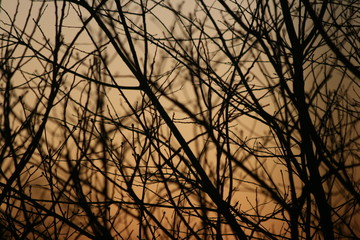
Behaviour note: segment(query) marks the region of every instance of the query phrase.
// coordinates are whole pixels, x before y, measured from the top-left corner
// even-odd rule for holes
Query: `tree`
[[[339,1],[279,0],[239,1],[158,1],[154,0],[122,1],[59,0],[55,1],[22,1],[1,3],[1,92],[0,139],[1,179],[0,183],[1,225],[11,239],[359,239],[359,225],[359,101],[359,37],[358,12],[360,5],[356,0]]]

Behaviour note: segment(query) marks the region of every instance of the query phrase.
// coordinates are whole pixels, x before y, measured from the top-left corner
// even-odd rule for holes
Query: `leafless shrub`
[[[0,99],[0,142],[1,232],[9,239],[359,239],[359,225],[359,75],[359,3],[355,1],[264,0],[256,1],[159,1],[151,0],[123,1],[58,0],[54,1],[18,1],[2,3],[0,15]]]

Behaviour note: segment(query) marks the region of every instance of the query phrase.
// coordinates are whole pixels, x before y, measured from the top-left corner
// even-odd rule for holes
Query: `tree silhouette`
[[[359,93],[360,60],[358,15],[360,4],[357,0],[336,1],[280,0],[241,1],[207,0],[185,1],[155,0],[114,1],[104,0],[75,0],[21,1],[1,2],[0,23],[0,123],[0,231],[5,239],[328,239],[359,239],[360,203],[359,180]]]

